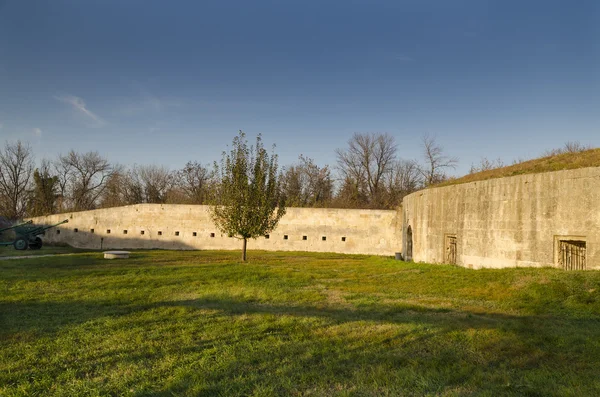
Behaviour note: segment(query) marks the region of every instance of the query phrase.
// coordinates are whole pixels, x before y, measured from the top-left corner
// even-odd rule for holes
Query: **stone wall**
[[[241,241],[221,234],[210,219],[207,206],[197,205],[174,205],[140,204],[129,206],[53,215],[45,217],[32,218],[37,224],[53,224],[67,218],[69,222],[47,232],[44,241],[48,243],[66,243],[76,247],[98,249],[127,248],[198,249],[215,249],[236,250],[241,249]],[[378,210],[328,209],[288,208],[275,231],[268,236],[249,241],[247,248],[267,250],[330,252],[362,254],[391,255],[401,250],[401,213],[397,211]]]
[[[458,265],[475,268],[484,267],[496,268],[522,266],[562,266],[561,262],[575,260],[564,257],[566,251],[560,248],[576,245],[584,248],[586,269],[600,269],[600,168],[584,168],[573,170],[525,175],[423,190],[405,197],[403,204],[403,218],[404,254],[410,255],[409,248],[412,243],[412,258],[416,261],[435,263],[448,263],[453,261]],[[453,257],[453,242],[456,249]]]
[[[600,167],[525,175],[423,190],[405,197],[400,211],[289,208],[276,230],[269,235],[249,242],[249,249],[389,255],[402,251],[409,260],[434,263],[453,263],[467,267],[562,266],[566,260],[564,246],[580,255],[585,254],[586,269],[600,269]],[[222,235],[210,219],[207,206],[140,204],[136,205],[34,218],[34,223],[51,224],[68,218],[70,222],[47,232],[45,242],[60,242],[83,248],[105,249],[116,248],[213,249],[236,250],[242,248],[239,240]]]

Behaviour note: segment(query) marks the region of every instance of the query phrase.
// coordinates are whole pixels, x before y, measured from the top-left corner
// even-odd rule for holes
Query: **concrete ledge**
[[[104,254],[104,259],[124,259],[129,258],[130,252],[128,251],[105,251]]]

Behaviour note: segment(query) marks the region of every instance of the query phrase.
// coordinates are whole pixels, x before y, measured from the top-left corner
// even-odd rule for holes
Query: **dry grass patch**
[[[556,155],[552,155],[527,161],[504,167],[488,170],[467,175],[456,179],[452,179],[431,187],[438,187],[480,181],[497,178],[554,171],[574,169],[600,166],[600,148],[573,153],[564,153]]]

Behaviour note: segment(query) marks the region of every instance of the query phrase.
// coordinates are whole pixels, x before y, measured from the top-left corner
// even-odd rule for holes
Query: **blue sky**
[[[36,1],[0,0],[0,141],[21,139],[30,143],[37,157],[53,158],[72,149],[83,151],[97,150],[116,164],[163,164],[175,170],[191,159],[206,163],[217,160],[240,128],[252,136],[262,132],[266,145],[276,143],[281,165],[293,163],[301,153],[322,164],[335,165],[334,149],[344,147],[354,132],[388,132],[398,140],[400,157],[420,159],[420,137],[424,134],[435,136],[447,153],[461,159],[455,174],[463,174],[483,156],[510,162],[516,158],[528,158],[572,140],[600,147],[600,2],[593,0],[563,1],[463,0],[227,1],[70,0]]]

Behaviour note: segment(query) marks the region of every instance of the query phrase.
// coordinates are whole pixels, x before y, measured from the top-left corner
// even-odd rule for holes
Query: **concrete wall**
[[[456,264],[468,267],[558,266],[558,246],[560,240],[580,240],[586,243],[587,269],[600,269],[600,168],[585,168],[581,169],[518,176],[423,190],[405,197],[403,204],[403,220],[404,252],[408,255],[408,226],[412,231],[412,254],[414,260],[433,263],[446,263],[447,243],[448,236],[456,235],[457,249]]]
[[[70,222],[48,231],[43,241],[65,243],[76,247],[100,249],[119,248],[207,249],[241,250],[241,241],[221,234],[209,217],[208,206],[196,205],[173,205],[141,204],[130,206],[62,214],[33,218],[35,223],[52,224],[67,218]],[[401,250],[401,215],[398,211],[376,210],[328,209],[288,208],[287,212],[269,238],[262,237],[248,242],[248,249],[327,252],[387,255],[393,255]]]

